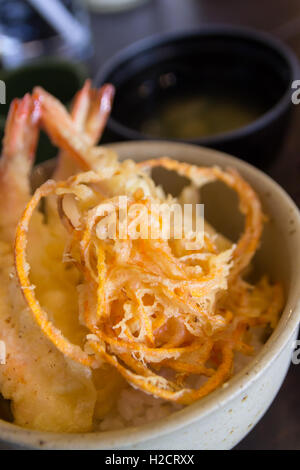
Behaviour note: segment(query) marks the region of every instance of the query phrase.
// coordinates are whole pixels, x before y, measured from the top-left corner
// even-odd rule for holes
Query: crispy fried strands
[[[31,285],[29,278],[29,266],[26,260],[27,234],[29,227],[29,223],[34,211],[42,198],[53,194],[57,188],[64,186],[64,183],[59,183],[49,180],[38,189],[28,204],[21,218],[17,228],[15,247],[15,258],[16,268],[25,299],[38,324],[47,337],[55,344],[57,348],[67,356],[84,365],[89,366],[93,366],[95,362],[94,358],[88,356],[79,346],[71,344],[53,324],[48,319],[47,313],[42,309],[38,302],[34,293],[34,286]]]
[[[173,170],[190,179],[196,187],[201,187],[205,182],[209,181],[220,180],[237,192],[240,199],[240,208],[242,212],[246,217],[245,230],[234,251],[234,257],[235,261],[230,275],[232,279],[239,275],[248,265],[252,258],[258,246],[262,231],[263,223],[263,216],[259,199],[249,184],[244,181],[235,170],[231,169],[225,173],[217,167],[209,168],[204,168],[198,167],[166,158],[162,158],[143,162],[138,167],[145,169],[161,166],[168,170]]]
[[[131,385],[155,396],[186,405],[208,394],[226,381],[232,372],[234,351],[252,355],[254,349],[248,344],[249,326],[269,324],[275,328],[283,301],[282,290],[279,284],[272,286],[265,278],[256,286],[251,286],[241,279],[242,271],[248,266],[258,245],[262,231],[263,217],[260,202],[252,188],[234,170],[224,171],[219,168],[200,168],[164,158],[145,162],[139,165],[119,166],[111,172],[111,196],[107,195],[109,184],[103,185],[104,178],[100,171],[79,174],[60,184],[50,180],[38,189],[29,203],[19,223],[16,238],[16,269],[26,301],[40,327],[52,342],[67,356],[78,362],[94,368],[100,367],[103,361],[114,367]],[[156,239],[136,237],[135,227],[142,225],[143,217],[156,222],[159,227],[162,223],[161,215],[154,207],[167,201],[153,186],[148,177],[139,177],[140,185],[126,191],[120,190],[119,195],[127,194],[128,231],[125,237],[121,237],[120,224],[114,236],[107,237],[102,223],[105,217],[115,216],[120,223],[123,216],[120,199],[116,195],[115,187],[123,177],[125,183],[142,171],[159,165],[187,177],[198,187],[210,181],[220,180],[238,193],[241,209],[245,216],[245,230],[237,244],[224,251],[218,250],[211,235],[206,234],[193,251],[187,249],[186,240]],[[68,233],[65,260],[74,264],[82,273],[82,283],[79,289],[79,318],[89,331],[84,347],[72,344],[50,321],[35,296],[34,289],[30,282],[26,251],[29,222],[41,199],[50,195],[58,196],[58,213]],[[140,211],[132,210],[138,201]]]

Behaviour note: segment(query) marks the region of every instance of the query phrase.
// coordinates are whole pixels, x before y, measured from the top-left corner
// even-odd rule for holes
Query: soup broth
[[[140,129],[143,133],[156,138],[161,138],[190,139],[210,136],[232,131],[249,124],[258,118],[264,111],[263,107],[255,103],[246,102],[238,97],[230,96],[220,96],[208,93],[196,96],[185,96],[171,99],[165,102],[156,109],[141,125]]]

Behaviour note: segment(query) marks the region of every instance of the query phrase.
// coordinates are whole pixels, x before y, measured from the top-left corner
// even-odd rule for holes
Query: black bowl
[[[190,94],[215,88],[220,93],[235,90],[249,101],[256,101],[262,111],[258,118],[247,125],[232,131],[207,137],[184,140],[186,142],[214,148],[240,157],[262,167],[266,167],[279,151],[287,128],[292,108],[291,96],[292,92],[291,83],[297,78],[298,62],[293,53],[283,44],[263,33],[241,28],[217,25],[205,27],[197,31],[156,36],[137,42],[119,53],[101,68],[96,80],[97,86],[108,81],[116,86],[116,99],[105,137],[105,141],[153,139],[140,131],[141,124],[165,101],[188,92]]]

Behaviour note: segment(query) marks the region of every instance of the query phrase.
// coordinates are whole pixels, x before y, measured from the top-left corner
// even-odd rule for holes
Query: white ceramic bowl
[[[270,276],[283,281],[285,286],[286,305],[278,326],[260,352],[247,367],[236,375],[224,386],[198,402],[164,419],[140,427],[110,432],[82,434],[56,434],[27,430],[0,420],[0,439],[12,444],[25,447],[55,449],[225,449],[230,449],[240,441],[255,425],[265,412],[276,395],[284,379],[290,363],[293,346],[293,342],[296,337],[300,315],[300,218],[298,209],[289,197],[274,181],[257,169],[244,162],[219,152],[185,144],[153,142],[131,142],[111,145],[122,158],[131,158],[139,160],[163,156],[169,156],[176,159],[199,165],[227,167],[234,167],[245,177],[260,195],[266,213],[271,217],[265,229],[261,247],[254,262],[259,271],[267,272]],[[217,209],[213,215],[217,224],[222,225],[229,235],[237,230],[239,217],[230,194],[219,187],[217,192],[211,191],[210,197],[214,200],[214,207]],[[168,175],[168,183],[173,179]]]

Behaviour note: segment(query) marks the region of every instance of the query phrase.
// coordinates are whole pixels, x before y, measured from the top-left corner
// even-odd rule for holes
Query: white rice
[[[135,389],[128,385],[120,394],[117,404],[114,410],[107,414],[103,420],[97,425],[96,430],[105,431],[116,430],[132,426],[137,426],[148,423],[155,420],[161,419],[183,408],[183,406],[168,402],[162,399],[151,396],[141,391]],[[264,327],[251,328],[251,339],[250,343],[254,348],[256,355],[263,345]],[[234,373],[237,373],[250,363],[254,356],[246,356],[240,353],[236,353],[234,363]],[[203,377],[199,377],[196,384],[199,387],[205,380]]]
[[[99,425],[99,430],[103,431],[120,429],[130,426],[138,426],[159,419],[163,418],[176,411],[182,408],[180,405],[173,404],[159,398],[156,398],[129,386],[121,392],[117,404],[117,409],[107,415]]]

